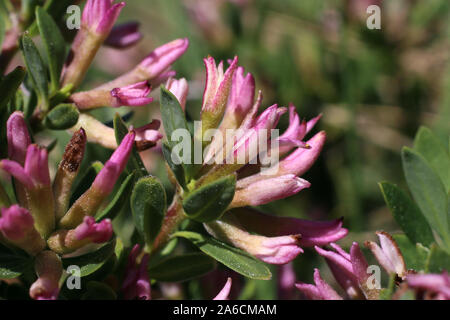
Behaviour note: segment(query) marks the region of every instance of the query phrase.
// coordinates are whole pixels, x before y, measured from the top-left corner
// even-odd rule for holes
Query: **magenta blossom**
[[[166,89],[170,91],[173,95],[174,94],[183,110],[185,110],[186,103],[189,90],[188,82],[183,78],[179,79],[169,78],[166,84]]]
[[[31,144],[31,140],[24,117],[22,112],[17,111],[12,113],[7,122],[7,131],[8,151],[8,155],[9,159],[17,162],[22,165],[24,165],[28,146]]]
[[[79,240],[83,240],[88,239],[94,243],[103,243],[108,241],[112,237],[113,231],[111,220],[107,219],[104,220],[99,223],[95,223],[95,218],[90,216],[84,217],[83,223],[78,226],[75,230],[75,237]]]
[[[111,31],[108,37],[105,41],[105,45],[115,48],[121,49],[130,47],[134,45],[142,39],[142,33],[139,32],[139,23],[135,22],[130,22],[114,26]]]
[[[406,279],[408,286],[423,294],[424,298],[428,299],[443,300],[450,300],[450,277],[446,271],[441,274],[407,274]]]
[[[119,146],[114,152],[110,158],[96,177],[90,188],[76,201],[60,221],[60,226],[67,229],[76,228],[83,220],[85,216],[90,216],[96,213],[102,203],[112,191],[116,182],[123,171],[127,163],[133,147],[136,133],[132,131],[126,135]]]
[[[324,250],[316,246],[315,248],[318,253],[325,258],[329,267],[340,286],[345,290],[350,297],[355,298],[369,298],[369,296],[372,292],[368,288],[366,283],[369,277],[367,272],[368,264],[361,251],[358,244],[355,242],[351,245],[350,253],[345,252],[341,247],[334,243],[330,244],[336,252]]]
[[[328,284],[321,278],[320,273],[318,269],[314,269],[314,279],[315,285],[299,282],[294,285],[302,292],[306,297],[312,300],[343,300],[343,298]]]
[[[105,90],[95,89],[90,91],[78,92],[70,96],[70,100],[81,110],[85,110],[107,106],[117,108],[123,106],[142,106],[147,105],[153,101],[153,98],[149,97],[148,96],[151,90],[151,87],[147,81],[137,83],[121,88],[115,88],[109,91]]]
[[[125,2],[114,4],[114,0],[88,0],[85,7],[83,11],[82,20],[82,25],[88,28],[92,31],[101,34],[109,34],[122,9],[125,5]]]
[[[40,300],[57,300],[59,293],[59,281],[62,275],[63,269],[61,260],[54,252],[50,251],[43,251],[36,257],[35,264],[35,268],[38,278],[31,286],[29,291],[31,299]]]
[[[117,101],[111,107],[130,106],[140,106],[147,105],[153,101],[153,98],[148,97],[149,92],[150,94],[151,88],[147,81],[143,81],[132,85],[121,88],[116,88],[111,91],[111,96]]]
[[[137,243],[133,248],[129,256],[124,279],[122,287],[124,298],[130,300],[130,299],[149,300],[151,299],[151,290],[149,278],[147,273],[147,269],[149,256],[146,252],[143,256],[139,245]],[[138,261],[140,255],[140,263],[136,262]]]
[[[232,278],[228,277],[227,281],[222,289],[213,300],[228,300],[229,295],[231,290],[232,282]]]
[[[260,260],[270,264],[285,264],[296,258],[303,250],[299,245],[300,235],[289,235],[277,237],[268,237],[251,234],[235,225],[221,220],[205,224],[205,228],[211,235],[220,240],[231,244],[249,253]]]
[[[286,217],[279,217],[265,214],[251,209],[244,208],[235,210],[230,213],[239,223],[249,231],[273,237],[294,234],[300,234],[301,238],[299,242],[301,246],[309,247],[316,246],[322,246],[339,240],[347,236],[348,230],[342,227],[343,223],[342,219],[327,221],[312,221]]]

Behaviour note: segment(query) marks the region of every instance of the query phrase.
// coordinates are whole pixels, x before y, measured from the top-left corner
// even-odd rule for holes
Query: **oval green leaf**
[[[208,222],[216,220],[224,213],[233,199],[235,191],[236,182],[236,178],[234,175],[230,175],[203,186],[189,194],[183,201],[183,207],[186,214],[192,219],[199,222]]]
[[[160,182],[156,177],[144,177],[137,182],[133,190],[130,203],[133,216],[136,227],[140,234],[144,237],[146,244],[151,245],[159,232],[166,212],[166,194],[164,188]]]
[[[77,123],[79,116],[79,112],[77,108],[72,104],[60,104],[53,109],[49,112],[44,120],[44,125],[48,128],[54,130],[64,130],[68,129],[72,127]]]

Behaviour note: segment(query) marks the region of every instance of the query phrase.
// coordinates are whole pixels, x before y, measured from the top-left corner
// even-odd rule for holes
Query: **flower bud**
[[[83,11],[81,27],[77,34],[72,46],[70,55],[63,70],[61,83],[63,87],[72,83],[73,88],[77,88],[81,83],[98,50],[108,36],[120,13],[125,4],[123,1],[114,5],[114,0],[88,0]]]
[[[7,131],[8,151],[8,155],[9,159],[17,162],[22,165],[24,165],[28,146],[31,144],[31,140],[25,120],[22,112],[17,111],[12,113],[7,122]]]
[[[255,78],[249,73],[244,76],[244,67],[237,67],[236,71],[233,78],[230,94],[224,117],[221,125],[226,129],[237,129],[252,107],[255,99]]]
[[[78,240],[88,240],[93,243],[103,243],[108,241],[112,237],[113,231],[112,227],[111,220],[107,219],[104,220],[99,223],[95,223],[95,218],[91,217],[92,216],[88,216],[84,218],[83,223],[78,226],[75,230],[75,238]]]
[[[340,247],[332,242],[331,246],[337,251],[335,252],[324,250],[316,246],[315,248],[318,253],[326,259],[327,263],[340,286],[345,290],[350,297],[355,298],[360,298],[364,297],[368,299],[375,299],[378,293],[376,289],[369,289],[366,283],[369,276],[367,273],[368,264],[361,251],[358,244],[355,242],[351,245],[350,254],[347,253]]]
[[[232,280],[229,276],[224,287],[223,288],[217,295],[213,300],[228,300],[232,284]]]
[[[125,299],[132,300],[130,299],[151,300],[151,290],[150,283],[147,271],[149,256],[148,254],[141,252],[140,246],[137,243],[133,248],[129,256],[128,263],[126,268],[124,281],[122,287],[123,294]],[[138,261],[140,257],[140,263]]]
[[[296,194],[305,188],[309,188],[311,184],[307,181],[291,174],[288,175],[261,180],[250,184],[246,184],[245,179],[238,181],[234,198],[229,208],[233,208],[247,206],[256,206],[266,204],[270,202],[285,198]],[[273,186],[277,186],[274,191]]]
[[[120,49],[126,48],[130,47],[134,45],[142,39],[142,33],[139,32],[139,23],[135,22],[131,22],[122,24],[113,27],[108,37],[105,41],[105,45],[115,48]]]
[[[406,276],[406,280],[409,287],[414,289],[423,294],[425,298],[431,299],[442,300],[450,300],[450,277],[446,271],[441,274],[409,274]]]
[[[151,88],[147,81],[142,82],[137,83],[121,88],[115,88],[109,91],[96,89],[89,91],[74,93],[70,98],[71,102],[75,103],[78,109],[83,110],[87,110],[107,106],[117,108],[123,106],[143,106],[152,102],[154,98],[148,97],[151,90]]]
[[[125,87],[132,84],[144,81],[150,81],[154,85],[161,83],[167,80],[167,78],[174,75],[169,69],[173,63],[183,55],[189,46],[189,42],[187,38],[182,39],[178,39],[163,45],[159,47],[152,52],[137,66],[131,71],[112,81],[102,85],[96,89],[101,90],[111,90],[115,88]]]
[[[341,219],[329,221],[312,221],[294,218],[273,216],[261,213],[255,210],[247,208],[238,208],[227,214],[239,222],[244,228],[252,232],[272,237],[277,236],[282,236],[292,234],[301,234],[300,245],[307,247],[326,245],[344,238],[347,234],[348,230],[342,227],[343,223]]]
[[[391,274],[396,274],[400,279],[404,279],[406,275],[407,271],[405,263],[401,252],[397,244],[393,238],[389,234],[385,232],[380,231],[376,233],[380,241],[381,247],[376,243],[371,241],[365,243],[366,247],[370,249],[374,255],[377,260],[386,271]]]
[[[144,151],[155,146],[159,140],[163,139],[163,135],[159,132],[160,122],[159,120],[154,120],[146,125],[135,129],[136,135],[135,142],[136,140],[136,146],[139,151]]]
[[[189,86],[188,83],[185,78],[177,79],[171,78],[167,81],[166,85],[166,89],[170,91],[178,100],[183,110],[185,110],[186,103],[189,90]]]
[[[95,243],[98,244],[109,241],[112,236],[113,232],[111,221],[108,219],[103,220],[99,223],[96,223],[94,218],[90,216],[86,216],[81,224],[74,229],[68,230],[59,230],[50,236],[47,242],[49,248],[53,251],[61,255],[71,253],[89,244]]]
[[[16,205],[14,205],[9,208],[5,208],[1,209],[0,226],[0,231],[7,240],[13,244],[29,253],[31,255],[35,255],[44,249],[46,245],[45,242],[36,230],[34,226],[34,220],[29,211]]]
[[[220,62],[218,66],[216,66],[216,62],[211,56],[203,60],[206,67],[206,83],[203,98],[201,117],[202,123],[202,132],[204,133],[209,129],[217,128],[222,120],[228,100],[234,74],[237,67],[238,59],[236,56],[226,71],[226,72],[223,71],[223,62]],[[195,133],[200,137],[204,135],[199,133]]]
[[[63,270],[62,263],[60,259],[54,252],[50,251],[43,251],[36,257],[35,262],[35,268],[38,278],[32,285],[30,289],[30,297],[35,300],[57,300],[59,293],[59,281],[62,275]]]
[[[266,237],[257,235],[253,235],[242,229],[234,225],[218,220],[217,221],[205,224],[204,223],[206,229],[211,235],[220,240],[231,244],[247,252],[260,260],[270,264],[284,264],[290,262],[299,254],[303,252],[299,245],[300,235],[292,235],[277,237]]]

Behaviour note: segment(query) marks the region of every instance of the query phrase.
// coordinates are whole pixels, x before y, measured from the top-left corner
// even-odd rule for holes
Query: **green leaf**
[[[175,233],[172,237],[179,237],[186,238],[199,247],[200,250],[226,266],[242,275],[252,279],[263,280],[270,280],[272,275],[267,266],[262,262],[256,259],[247,253],[237,248],[236,248],[210,237],[206,237],[201,234],[193,232],[184,231]]]
[[[36,10],[36,20],[47,57],[47,60],[49,65],[52,90],[55,93],[59,88],[59,82],[61,73],[66,57],[66,52],[65,41],[58,27],[52,17],[42,8],[38,7]]]
[[[164,259],[157,264],[148,268],[149,278],[159,281],[168,282],[177,282],[189,280],[203,275],[215,269],[216,267],[216,262],[205,254],[199,253],[189,253],[186,254],[170,257]]]
[[[443,239],[448,249],[450,248],[450,239],[448,223],[448,196],[444,186],[435,172],[428,165],[425,159],[414,150],[405,147],[402,151],[403,166],[407,182],[414,199],[430,225]]]
[[[439,176],[442,182],[445,186],[447,191],[450,191],[450,157],[447,150],[442,144],[438,138],[433,134],[431,130],[425,127],[421,127],[418,132],[415,138],[414,145],[414,149],[420,153],[424,157]]]
[[[95,161],[97,162],[92,163],[90,167],[86,170],[84,174],[74,188],[73,191],[70,201],[70,207],[82,194],[83,196],[84,192],[90,188],[97,175],[103,167],[103,164],[99,161]]]
[[[114,219],[123,209],[129,200],[129,198],[133,189],[134,183],[134,171],[132,174],[128,175],[121,185],[119,189],[115,194],[114,197],[105,209],[103,209],[100,213],[96,215],[96,222],[105,219]]]
[[[46,127],[53,130],[65,130],[70,128],[74,126],[78,121],[79,116],[79,112],[75,105],[71,104],[60,104],[50,111],[47,115],[43,122]]]
[[[134,146],[129,160],[127,166],[127,171],[130,173],[136,170],[137,177],[142,177],[148,175],[148,173],[142,160],[135,146]],[[119,114],[116,113],[113,120],[116,140],[119,145],[124,137],[128,134],[129,130]]]
[[[115,245],[115,240],[111,240],[111,241],[104,245],[96,251],[85,254],[80,256],[67,258],[63,258],[62,260],[64,268],[74,265],[80,267],[81,273],[81,277],[87,276],[93,273],[102,267],[110,256],[114,253]]]
[[[131,208],[135,224],[138,231],[144,238],[147,245],[151,245],[159,232],[166,212],[166,194],[164,188],[160,182],[156,177],[144,177],[137,182],[133,190],[131,197]]]
[[[169,142],[169,146],[173,147],[173,142],[172,144],[171,137],[173,132],[178,129],[184,129],[188,131],[188,126],[185,117],[184,113],[176,97],[172,93],[162,86],[160,90],[161,91],[160,104],[160,109],[164,128],[167,138]]]
[[[182,164],[176,164],[172,161],[172,155],[170,147],[165,141],[162,145],[162,151],[167,164],[169,166],[178,182],[183,189],[186,189],[186,179],[184,169]],[[178,161],[178,163],[181,163],[181,161]]]
[[[15,254],[15,253],[6,247],[0,244],[0,279],[11,279],[19,277],[21,274],[32,266],[33,262],[33,258],[28,256]]]
[[[410,199],[408,195],[394,184],[387,182],[381,182],[379,185],[385,201],[394,217],[396,221],[411,241],[413,243],[421,243],[426,246],[428,246],[435,241],[431,230],[421,211],[414,202]]]
[[[19,66],[17,67],[11,72],[4,77],[0,82],[0,112],[4,108],[11,99],[15,97],[16,92],[25,78],[26,72],[24,68]]]
[[[226,210],[234,197],[236,182],[236,178],[234,175],[230,175],[203,186],[195,190],[183,200],[183,207],[187,215],[193,220],[201,222],[209,222],[218,219]]]
[[[48,99],[49,97],[47,75],[48,73],[37,48],[31,38],[26,35],[23,35],[20,42],[22,53],[24,57],[25,63],[27,67],[29,75],[30,75],[35,88],[42,102],[46,105],[43,106],[48,109]]]
[[[450,255],[446,252],[435,245],[431,248],[431,250],[428,265],[428,269],[427,271],[431,273],[443,273],[441,272],[446,271],[450,270]]]
[[[404,234],[397,234],[393,236],[394,240],[396,241],[403,256],[407,269],[412,269],[416,271],[427,271],[427,260],[430,254],[430,249],[426,248],[420,244],[415,244],[410,241]]]

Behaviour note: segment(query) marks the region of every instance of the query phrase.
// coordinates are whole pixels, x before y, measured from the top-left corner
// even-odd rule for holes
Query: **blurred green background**
[[[240,64],[255,76],[258,88],[264,93],[263,107],[267,107],[275,103],[285,106],[290,102],[294,103],[301,117],[309,118],[324,113],[317,130],[326,130],[328,137],[327,144],[319,160],[305,177],[313,186],[293,197],[264,206],[263,210],[274,214],[320,220],[343,217],[350,234],[340,242],[345,248],[353,241],[361,242],[374,238],[374,230],[398,231],[397,227],[385,205],[377,183],[386,180],[405,186],[400,158],[400,147],[412,144],[412,140],[420,125],[429,126],[447,145],[450,128],[450,2],[446,0],[417,1],[413,0],[349,0],[345,1],[321,0],[182,0],[129,0],[119,21],[139,20],[145,38],[138,46],[127,50],[101,49],[84,85],[86,89],[129,70],[154,48],[175,38],[189,37],[190,49],[174,66],[178,77],[186,77],[191,85],[187,109],[188,117],[198,119],[204,80],[204,69],[202,59],[208,55],[225,60],[238,54]],[[248,281],[241,291],[241,298],[277,298],[276,280],[271,282]],[[322,266],[325,262],[309,249],[295,261],[296,278],[308,282],[312,277],[312,268]],[[381,29],[369,30],[366,25],[366,7],[372,3],[381,6]],[[137,109],[132,121],[138,126],[157,116],[159,106],[156,101],[151,108]],[[160,157],[154,152],[146,152],[146,162],[155,174],[167,181]],[[210,297],[198,281],[191,281],[187,286],[188,298]],[[100,147],[90,146],[86,163],[95,157],[105,160],[107,155]],[[98,110],[104,120],[112,119],[113,110]],[[288,125],[288,117],[284,116],[279,124],[282,128]],[[325,280],[332,281],[326,269]],[[124,114],[130,110],[120,110]]]

